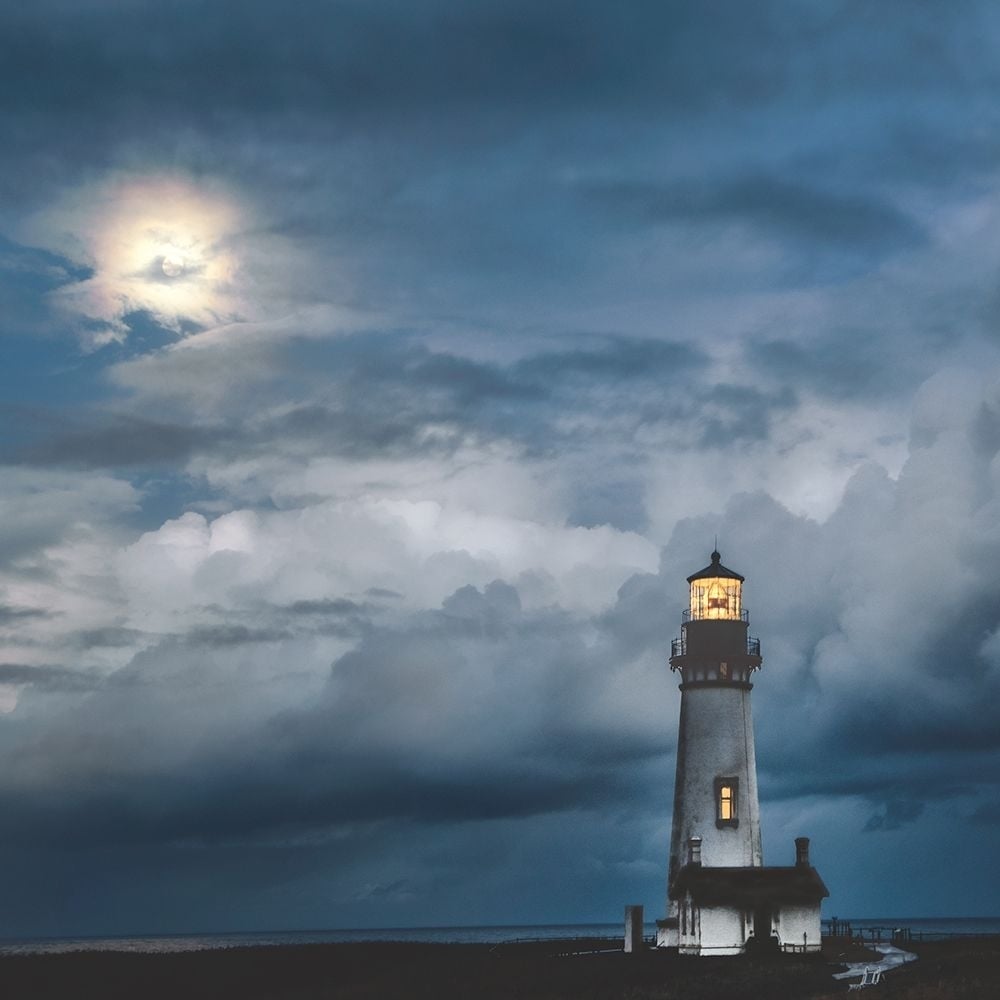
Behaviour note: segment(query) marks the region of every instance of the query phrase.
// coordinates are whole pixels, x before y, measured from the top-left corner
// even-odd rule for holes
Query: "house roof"
[[[679,899],[689,892],[698,905],[732,905],[750,908],[757,905],[786,903],[817,902],[830,895],[827,886],[812,866],[717,868],[688,864],[680,870],[670,889],[670,899]]]
[[[703,569],[689,576],[686,580],[690,583],[696,580],[706,578],[725,578],[734,579],[743,582],[745,578],[741,575],[730,569],[722,565],[720,553],[716,550],[711,553],[711,564]]]

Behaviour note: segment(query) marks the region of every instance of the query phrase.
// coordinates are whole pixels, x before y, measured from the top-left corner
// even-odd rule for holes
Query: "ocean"
[[[355,942],[394,941],[438,943],[488,944],[551,939],[591,938],[622,939],[624,922],[593,924],[428,927],[418,928],[381,928],[134,936],[49,938],[0,941],[0,955],[104,951],[144,953],[172,953],[225,948]],[[959,936],[1000,934],[1000,918],[932,918],[887,917],[883,918],[838,918],[842,922],[850,923],[855,933],[870,928],[909,928],[915,938],[919,935],[926,940]],[[646,937],[655,936],[656,923],[646,923]],[[829,921],[824,920],[824,933]]]

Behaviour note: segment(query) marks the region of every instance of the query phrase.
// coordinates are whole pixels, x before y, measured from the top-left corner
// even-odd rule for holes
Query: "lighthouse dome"
[[[716,550],[711,553],[711,564],[698,572],[693,574],[686,579],[690,583],[696,580],[710,578],[732,579],[744,582],[745,578],[738,573],[728,568],[721,564],[721,554]]]
[[[720,553],[716,550],[712,552],[710,565],[687,578],[690,588],[690,606],[689,615],[691,620],[707,619],[742,620],[742,600],[741,589],[745,577],[722,565]]]

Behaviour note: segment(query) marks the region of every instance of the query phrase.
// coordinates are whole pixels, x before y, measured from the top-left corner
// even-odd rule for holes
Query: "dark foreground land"
[[[842,945],[830,944],[823,956],[800,957],[695,959],[660,953],[561,954],[587,945],[551,942],[494,946],[391,943],[317,945],[235,949],[159,955],[99,952],[0,957],[0,998],[89,998],[143,1000],[197,1000],[201,998],[369,1000],[385,998],[426,998],[436,1000],[632,1000],[790,1000],[847,996],[847,982],[833,980],[831,960],[845,956]],[[866,997],[890,996],[896,1000],[958,1000],[1000,997],[1000,937],[912,945],[920,960],[889,973],[881,985],[863,992]],[[864,952],[845,957],[864,961]]]

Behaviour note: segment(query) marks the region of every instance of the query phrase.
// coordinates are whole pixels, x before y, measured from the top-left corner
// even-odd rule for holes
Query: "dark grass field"
[[[475,1000],[667,1000],[789,1000],[847,995],[847,982],[833,980],[831,958],[864,959],[864,952],[845,954],[842,946],[828,947],[824,956],[698,959],[660,953],[562,954],[587,948],[583,942],[506,945],[439,945],[404,943],[334,944],[234,949],[161,955],[100,952],[0,957],[0,998],[100,998],[108,1000],[255,998],[344,998],[419,998]],[[883,995],[901,1000],[1000,998],[1000,938],[912,945],[921,960],[889,973],[881,986],[865,991],[865,996]],[[590,947],[609,947],[604,941]]]

